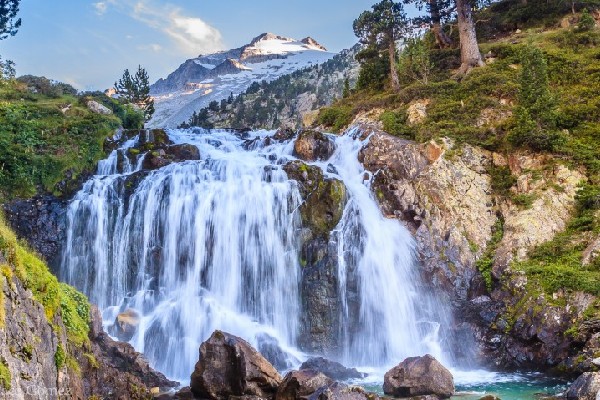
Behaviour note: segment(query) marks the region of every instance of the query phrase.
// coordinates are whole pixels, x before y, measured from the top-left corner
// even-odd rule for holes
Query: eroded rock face
[[[104,398],[115,398],[119,399],[142,398],[149,396],[151,391],[155,388],[159,391],[165,391],[178,386],[180,384],[169,380],[161,373],[153,370],[144,356],[140,353],[136,352],[130,344],[112,340],[102,329],[102,320],[98,308],[92,306],[92,327],[90,331],[91,349],[94,356],[93,360],[82,352],[77,358],[82,370],[82,376],[84,380],[85,398],[95,395]]]
[[[409,397],[431,395],[435,395],[441,398],[448,398],[454,394],[454,383],[452,374],[433,357],[429,355],[421,357],[414,357],[408,358],[392,369],[385,374],[383,387],[384,393],[396,397]]]
[[[569,400],[597,400],[600,393],[600,373],[596,372],[594,373],[590,372],[586,372],[579,377],[569,388],[565,394],[565,398]]]
[[[452,142],[419,144],[391,136],[376,130],[367,145],[359,155],[366,169],[374,174],[373,188],[385,215],[400,219],[413,232],[417,242],[418,254],[423,266],[427,280],[444,289],[450,299],[456,303],[467,299],[471,296],[484,293],[484,287],[474,263],[481,255],[491,237],[492,228],[496,220],[490,179],[485,170],[491,159],[489,152],[465,145],[460,156],[447,155]]]
[[[89,338],[89,344],[79,347],[68,344],[65,327],[61,318],[56,315],[52,321],[48,321],[43,307],[33,297],[30,291],[25,290],[20,280],[14,275],[7,280],[0,274],[0,288],[4,301],[0,303],[3,307],[7,317],[0,328],[0,362],[5,365],[10,373],[8,389],[0,382],[0,396],[12,399],[62,398],[85,399],[93,397],[117,399],[140,399],[150,397],[151,389],[164,390],[178,386],[177,382],[170,381],[161,374],[151,369],[147,361],[142,354],[136,352],[131,345],[113,341],[102,329],[102,320],[96,307],[92,308]],[[62,366],[57,367],[56,356],[59,348],[70,353],[71,360],[80,370],[75,370],[64,360]],[[0,264],[5,264],[6,260],[0,255]]]
[[[303,160],[308,161],[325,160],[329,159],[335,150],[335,146],[332,140],[330,139],[324,134],[320,132],[312,130],[306,130],[301,132],[295,142],[293,155]]]
[[[273,397],[282,379],[273,366],[248,343],[239,337],[220,331],[215,331],[207,341],[200,346],[200,358],[191,377],[191,390],[195,396],[206,399],[227,399],[231,396],[254,396],[265,399],[269,399]]]
[[[300,367],[300,370],[312,370],[320,372],[332,379],[341,381],[351,379],[360,378],[364,377],[364,374],[359,372],[354,368],[347,368],[337,362],[326,359],[322,357],[313,357],[304,362]]]
[[[456,310],[457,324],[453,331],[476,339],[480,346],[482,361],[498,365],[531,368],[549,368],[559,366],[564,370],[584,372],[591,364],[594,353],[600,349],[592,339],[597,330],[582,323],[577,338],[563,334],[577,321],[582,321],[585,310],[593,304],[595,297],[581,293],[553,293],[553,298],[567,305],[557,306],[536,291],[530,291],[527,276],[510,268],[512,262],[524,259],[531,250],[565,228],[572,214],[577,186],[585,177],[580,171],[570,169],[548,156],[518,152],[508,155],[493,153],[468,145],[457,146],[448,138],[421,144],[393,137],[382,132],[378,124],[362,118],[356,125],[361,131],[371,133],[371,139],[359,155],[365,166],[374,176],[372,186],[384,214],[402,221],[414,234],[425,281],[442,290]],[[509,190],[513,196],[524,196],[531,199],[531,207],[518,206],[511,199],[497,196],[492,189],[490,168],[506,168],[517,181]],[[493,291],[489,292],[483,276],[478,269],[477,261],[485,256],[491,258],[491,274],[486,278]],[[495,229],[500,229],[501,238],[492,253],[486,250]]]

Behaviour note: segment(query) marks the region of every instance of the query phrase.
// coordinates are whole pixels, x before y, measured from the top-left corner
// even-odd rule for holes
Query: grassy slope
[[[0,81],[0,200],[5,201],[17,197],[29,197],[37,193],[51,192],[60,196],[64,188],[56,185],[66,178],[74,179],[84,171],[92,169],[98,160],[104,157],[103,146],[104,139],[109,136],[122,124],[118,117],[95,114],[88,110],[80,98],[73,96],[64,96],[53,98],[28,92],[24,85],[14,81]],[[60,110],[70,104],[71,108],[63,114]]]
[[[521,49],[527,45],[536,46],[543,50],[547,62],[551,91],[555,97],[559,132],[563,135],[564,144],[552,151],[558,161],[574,166],[585,167],[590,184],[583,187],[579,194],[577,209],[566,231],[533,251],[529,260],[514,267],[525,270],[549,295],[560,289],[580,290],[600,296],[600,260],[587,267],[581,266],[582,252],[600,232],[600,106],[600,28],[587,32],[579,32],[574,28],[557,28],[556,22],[560,19],[555,15],[553,21],[538,21],[537,26],[521,26],[522,32],[498,35],[499,39],[486,39],[484,34],[480,44],[483,54],[490,52],[496,60],[483,68],[476,69],[460,82],[451,78],[452,68],[458,67],[459,55],[458,50],[432,50],[431,58],[435,65],[431,81],[428,85],[406,80],[400,93],[380,92],[357,92],[320,112],[319,122],[334,129],[343,129],[358,112],[379,108],[386,110],[380,118],[389,133],[423,142],[438,137],[452,137],[460,143],[469,143],[502,153],[509,153],[517,149],[508,139],[515,128],[515,119],[511,117],[485,126],[476,126],[484,109],[493,110],[496,114],[515,111],[518,104]],[[407,111],[411,102],[421,99],[430,99],[426,121],[414,127],[407,124]],[[499,196],[506,196],[515,178],[501,171],[492,174]],[[498,16],[486,9],[486,18]]]

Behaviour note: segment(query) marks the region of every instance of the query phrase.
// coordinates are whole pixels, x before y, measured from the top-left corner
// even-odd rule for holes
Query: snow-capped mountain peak
[[[326,48],[310,37],[298,40],[270,33],[263,33],[255,38],[248,44],[239,48],[200,56],[186,61],[165,79],[161,79],[151,86],[151,93],[155,100],[156,113],[148,125],[154,127],[174,127],[188,120],[193,113],[206,106],[212,101],[218,101],[243,92],[254,82],[271,81],[281,76],[309,66],[322,63],[333,57],[333,53],[327,52]]]

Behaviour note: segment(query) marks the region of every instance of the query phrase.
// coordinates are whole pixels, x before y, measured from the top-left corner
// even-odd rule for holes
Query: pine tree
[[[375,49],[380,53],[387,53],[388,63],[389,67],[388,72],[392,89],[398,91],[400,87],[398,76],[396,72],[396,42],[403,37],[407,30],[408,24],[402,5],[391,0],[383,0],[372,6],[372,11],[365,11],[354,21],[353,26],[354,32],[361,42],[370,48]]]
[[[0,0],[0,41],[16,34],[21,25],[21,19],[15,19],[19,10],[19,6],[20,0]]]
[[[343,98],[347,98],[350,94],[350,86],[349,79],[346,77],[344,81],[343,95]]]
[[[150,95],[150,89],[149,76],[146,70],[140,66],[138,66],[138,70],[133,77],[127,68],[122,77],[115,84],[115,89],[120,98],[127,102],[135,105],[141,109],[144,115],[146,121],[150,120],[155,111],[153,98]]]

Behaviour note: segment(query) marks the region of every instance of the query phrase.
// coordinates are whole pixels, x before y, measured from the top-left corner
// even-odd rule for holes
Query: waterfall
[[[186,382],[198,357],[198,346],[217,328],[243,337],[255,345],[263,334],[275,339],[291,361],[305,357],[296,347],[302,309],[299,289],[302,271],[299,259],[301,222],[298,209],[302,200],[296,184],[288,179],[282,167],[292,156],[293,142],[258,141],[250,146],[240,136],[228,131],[170,130],[169,137],[175,143],[188,143],[198,147],[202,160],[175,163],[150,172],[141,169],[144,153],[133,156],[129,150],[139,142],[139,137],[128,140],[99,165],[97,174],[88,181],[69,204],[66,240],[61,268],[61,278],[85,292],[101,309],[106,326],[112,324],[118,313],[128,309],[135,310],[142,316],[131,343],[148,357],[154,367],[171,377]],[[364,143],[351,132],[335,139],[337,150],[329,161],[315,164],[323,168],[325,174],[343,180],[350,195],[342,219],[330,237],[338,248],[338,284],[342,307],[339,340],[344,349],[338,358],[351,365],[388,366],[410,356],[431,353],[444,359],[439,336],[439,325],[446,323],[443,309],[421,284],[414,262],[414,244],[410,234],[398,221],[383,217],[372,194],[363,168],[357,160],[358,151]],[[273,132],[259,131],[250,135],[264,138]],[[334,173],[326,172],[332,163]]]

